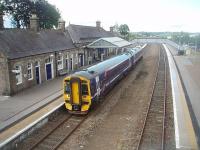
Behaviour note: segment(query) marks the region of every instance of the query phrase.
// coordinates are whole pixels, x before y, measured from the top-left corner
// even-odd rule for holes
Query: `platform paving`
[[[191,104],[191,106],[194,112],[196,119],[198,123],[198,127],[200,127],[200,107],[199,109],[200,103],[200,56],[182,56],[184,57],[175,56],[175,59],[179,68],[184,84]]]
[[[22,91],[17,94],[10,97],[8,97],[0,96],[0,131],[1,131],[17,121],[25,117],[38,109],[51,102],[62,95],[62,89],[63,89],[62,85],[62,81],[64,77],[61,77],[54,79],[28,89]]]
[[[193,126],[194,126],[198,142],[199,145],[200,141],[200,108],[199,110],[200,102],[200,55],[196,55],[180,56],[174,55],[174,58],[175,60],[180,73],[185,90],[185,94],[187,98],[187,102],[193,122]],[[176,49],[172,47],[169,47],[172,52],[176,51]]]
[[[200,126],[200,108],[199,110],[200,102],[200,55],[189,55],[187,56],[174,56],[175,59],[184,83],[188,95],[193,109],[198,122],[199,128]]]

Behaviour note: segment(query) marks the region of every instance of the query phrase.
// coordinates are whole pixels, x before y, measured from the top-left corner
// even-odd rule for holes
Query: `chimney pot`
[[[114,31],[114,27],[112,25],[110,28],[110,32],[113,33]]]
[[[65,29],[65,21],[63,19],[59,19],[58,24],[58,29],[63,31],[64,33]]]
[[[100,28],[101,26],[101,22],[100,21],[96,21],[96,27]]]
[[[30,29],[37,32],[39,29],[39,19],[36,14],[32,14],[31,18],[30,19]]]

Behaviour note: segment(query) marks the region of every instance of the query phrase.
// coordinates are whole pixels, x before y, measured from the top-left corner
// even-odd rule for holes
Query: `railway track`
[[[83,123],[86,118],[87,117],[79,117],[70,115],[65,121],[60,124],[51,132],[44,138],[33,146],[31,149],[52,149],[50,150],[56,149],[66,140],[74,133],[79,126]]]
[[[36,149],[40,150],[43,149],[43,150],[47,149],[49,150],[49,149],[53,150],[58,148],[62,143],[70,137],[85,120],[88,117],[86,116],[76,116],[67,114],[65,110],[65,112],[60,112],[60,114],[55,118],[63,118],[59,120],[54,120],[49,122],[48,128],[44,128],[46,129],[46,131],[40,130],[38,131],[39,136],[32,136],[34,137],[38,137],[38,139],[33,139],[31,136],[30,139],[19,145],[17,149],[24,150],[22,149],[38,150]]]
[[[163,150],[165,146],[165,125],[166,107],[167,87],[167,63],[165,51],[161,48],[159,56],[158,66],[157,73],[154,83],[151,97],[149,105],[147,110],[145,119],[142,130],[140,134],[140,138],[137,147],[137,149],[152,149],[157,150],[155,149]]]

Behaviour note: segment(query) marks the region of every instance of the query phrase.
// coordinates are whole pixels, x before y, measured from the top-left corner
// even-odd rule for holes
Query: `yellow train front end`
[[[90,81],[87,79],[83,77],[77,76],[69,76],[64,79],[64,92],[63,97],[64,95],[65,106],[69,113],[76,114],[87,114],[91,105],[91,98],[90,85]]]

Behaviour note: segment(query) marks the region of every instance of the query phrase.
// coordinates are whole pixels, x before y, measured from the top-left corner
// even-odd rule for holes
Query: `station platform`
[[[193,79],[193,75],[189,75],[188,72],[184,71],[185,67],[184,69],[185,64],[183,59],[187,59],[184,61],[187,62],[188,58],[184,58],[184,56],[177,56],[177,51],[175,48],[168,45],[163,44],[164,47],[167,53],[169,63],[171,79],[172,91],[173,98],[174,112],[174,118],[175,132],[176,148],[179,149],[198,149],[198,140],[196,132],[194,123],[193,121],[194,117],[191,113],[191,108],[189,104],[188,106],[188,100],[187,93],[185,90],[185,86],[189,91],[190,86],[193,86],[191,90],[196,87],[191,84],[193,83],[189,80],[195,80],[195,78]],[[189,94],[193,94],[198,97],[198,91],[194,91]],[[189,67],[192,71],[194,66],[193,67]],[[200,81],[196,80],[196,82],[197,83]],[[187,78],[183,77],[187,75]],[[186,83],[185,80],[186,80],[188,81]],[[183,80],[184,82],[182,83]],[[195,92],[196,94],[193,93]]]
[[[62,85],[62,81],[64,77],[61,77],[54,79],[39,85],[37,85],[28,89],[22,91],[13,96],[9,97],[0,96],[0,133],[7,128],[26,117],[27,116],[36,111],[42,107],[48,104],[57,98],[61,97],[63,91],[61,90],[63,89]]]

